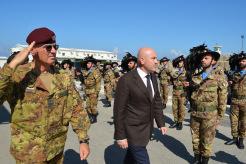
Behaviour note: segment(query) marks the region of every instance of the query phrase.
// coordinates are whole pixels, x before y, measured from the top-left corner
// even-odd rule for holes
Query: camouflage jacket
[[[86,94],[97,94],[100,90],[100,85],[98,84],[101,84],[101,74],[99,70],[95,67],[94,67],[87,71],[84,71],[82,72],[84,77],[85,93]]]
[[[193,76],[190,85],[191,89],[192,87],[191,103],[191,107],[192,111],[191,115],[198,117],[205,118],[209,118],[207,117],[212,116],[214,115],[209,113],[217,113],[219,121],[224,115],[225,109],[226,111],[227,95],[227,90],[228,85],[225,74],[222,70],[218,71],[218,69],[213,69],[210,73],[207,78],[203,80],[201,76],[202,72],[199,73]]]
[[[0,100],[3,101],[7,100],[9,102],[11,110],[11,146],[10,150],[12,154],[16,159],[30,163],[34,161],[39,162],[49,160],[63,151],[69,125],[70,122],[73,129],[77,135],[79,140],[83,140],[88,139],[87,132],[89,128],[90,124],[87,113],[83,108],[82,102],[78,92],[75,89],[74,84],[70,76],[66,73],[62,73],[58,70],[52,70],[52,73],[41,74],[32,68],[30,63],[18,67],[14,70],[10,68],[7,64],[0,71]]]
[[[104,84],[109,84],[113,86],[114,85],[115,77],[114,72],[110,69],[109,69],[105,71],[104,76]]]
[[[171,63],[170,65],[165,66],[167,67],[162,67],[160,70],[159,76],[160,82],[160,84],[169,84],[170,82],[171,75],[173,68],[171,67]]]
[[[179,71],[176,67],[171,73],[171,75],[173,86],[173,94],[176,95],[184,94],[185,92],[185,87],[183,86],[183,82],[187,81],[187,76],[186,71],[184,68],[183,70],[180,74]]]
[[[232,92],[232,100],[235,101],[242,101],[246,102],[246,75],[241,76],[240,73],[241,72],[236,71],[238,72],[235,72],[232,76],[232,86],[231,84]]]

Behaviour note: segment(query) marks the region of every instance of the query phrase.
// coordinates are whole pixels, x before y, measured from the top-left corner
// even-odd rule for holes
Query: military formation
[[[96,123],[99,113],[97,105],[102,82],[105,96],[104,103],[105,108],[111,107],[114,94],[119,78],[126,73],[137,68],[138,61],[136,57],[129,53],[124,56],[119,67],[119,63],[108,61],[99,61],[91,56],[86,57],[81,63],[80,68],[75,68],[73,62],[69,59],[62,61],[61,64],[55,60],[55,55],[58,48],[55,38],[55,33],[49,29],[45,28],[39,28],[31,32],[27,38],[28,47],[22,51],[14,54],[0,70],[0,104],[7,100],[10,105],[11,111],[11,146],[10,150],[17,163],[31,163],[35,161],[38,163],[62,163],[63,159],[63,151],[69,124],[70,122],[74,131],[78,136],[80,145],[80,155],[81,159],[86,159],[89,154],[89,149],[88,145],[89,139],[87,132],[91,124]],[[212,144],[215,137],[217,127],[223,118],[228,101],[231,106],[231,115],[230,113],[232,139],[224,144],[231,145],[235,144],[240,149],[244,149],[244,142],[246,126],[246,53],[242,52],[231,56],[229,61],[231,70],[226,72],[218,63],[220,57],[219,53],[209,50],[204,44],[190,49],[190,53],[186,58],[182,55],[171,61],[167,57],[163,57],[160,61],[158,73],[157,71],[155,75],[159,77],[160,91],[164,108],[166,107],[170,90],[170,86],[172,86],[172,101],[173,123],[170,127],[180,131],[183,127],[183,123],[185,116],[186,105],[189,101],[190,107],[190,125],[194,155],[194,164],[203,164],[207,164],[212,153]],[[74,79],[80,80],[84,97],[80,96],[77,88],[75,88]],[[28,63],[27,59],[28,53],[32,53],[34,60]]]

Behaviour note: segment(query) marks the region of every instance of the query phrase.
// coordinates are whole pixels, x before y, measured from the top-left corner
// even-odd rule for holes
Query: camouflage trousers
[[[184,121],[185,113],[185,106],[186,98],[185,96],[181,94],[182,95],[174,95],[173,93],[172,102],[172,108],[174,120],[176,122],[180,122],[180,123]]]
[[[162,97],[163,103],[163,104],[167,104],[168,99],[168,95],[169,91],[168,83],[163,83],[165,84],[160,84],[160,92]]]
[[[236,137],[245,138],[246,134],[246,101],[242,102],[238,101],[232,101],[231,108],[230,121],[231,119],[231,133],[233,137]]]
[[[86,97],[87,95],[86,102],[86,109],[89,115],[90,114],[94,114],[94,115],[98,114],[97,107],[98,99],[98,95],[97,93],[93,93],[91,94],[87,94]]]
[[[16,160],[16,164],[63,164],[64,158],[63,152],[57,155],[52,159],[48,161],[39,162],[31,161],[24,161]]]
[[[191,125],[190,123],[192,138],[193,148],[194,154],[199,154],[205,157],[210,157],[212,153],[212,144],[215,137],[216,132],[217,114],[217,113],[210,112],[212,113],[208,114],[212,116],[208,118],[204,118],[193,116],[191,116]]]
[[[113,87],[110,83],[105,83],[104,85],[104,89],[105,95],[107,100],[111,102],[112,101],[112,97]]]

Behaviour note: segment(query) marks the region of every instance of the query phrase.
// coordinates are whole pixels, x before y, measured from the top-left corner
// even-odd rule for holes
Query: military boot
[[[208,164],[209,158],[210,157],[203,157],[202,155],[201,160],[201,164]]]
[[[244,143],[243,142],[244,138],[239,138],[238,145],[239,150],[240,149],[244,149]]]
[[[91,119],[92,117],[91,121],[91,124],[93,124],[97,122],[97,115],[99,114],[91,114]]]
[[[182,130],[183,127],[182,122],[179,122],[176,127],[176,130]]]
[[[92,114],[88,113],[88,115],[91,125],[93,123],[94,119]]]
[[[111,102],[110,101],[106,101],[108,102],[103,106],[106,107],[111,107]]]
[[[231,145],[239,143],[238,142],[238,138],[237,137],[233,137],[233,139],[229,141],[226,142],[225,145]]]
[[[201,155],[199,154],[194,154],[194,159],[193,164],[200,164],[201,162]]]
[[[174,122],[173,124],[168,127],[170,128],[174,128],[178,126],[178,122]]]

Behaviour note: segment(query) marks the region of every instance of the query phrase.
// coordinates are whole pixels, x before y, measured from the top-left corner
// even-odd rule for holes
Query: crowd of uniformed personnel
[[[97,106],[102,81],[103,81],[105,97],[104,107],[111,107],[114,93],[118,81],[121,76],[130,71],[137,68],[137,58],[128,52],[121,62],[121,69],[117,62],[105,61],[101,63],[91,56],[86,57],[79,68],[74,68],[73,63],[69,60],[63,60],[61,64],[56,61],[53,65],[48,67],[43,73],[38,69],[34,69],[32,63],[25,63],[22,67],[20,64],[27,58],[11,58],[8,62],[0,71],[0,102],[9,101],[12,112],[12,138],[11,151],[17,162],[22,163],[22,161],[29,162],[35,159],[47,161],[54,160],[54,158],[62,159],[59,154],[65,143],[57,144],[61,140],[65,140],[61,134],[59,139],[51,137],[62,133],[66,133],[67,129],[60,129],[55,117],[61,114],[58,109],[63,107],[66,103],[65,117],[63,124],[67,124],[67,121],[72,121],[73,128],[78,135],[82,143],[87,143],[88,138],[86,132],[90,124],[96,123],[99,112]],[[190,55],[186,58],[182,55],[176,58],[171,62],[167,57],[163,57],[160,61],[159,70],[155,74],[159,77],[160,87],[160,91],[165,109],[166,107],[171,84],[173,86],[172,97],[173,124],[169,126],[178,130],[182,130],[187,102],[190,104],[190,126],[191,130],[194,155],[194,163],[207,163],[212,152],[212,144],[216,132],[216,128],[221,121],[226,110],[228,91],[230,87],[231,109],[231,116],[230,114],[232,140],[225,143],[226,145],[236,144],[239,149],[244,149],[244,145],[243,141],[245,137],[246,123],[246,54],[242,52],[231,57],[232,68],[229,74],[225,74],[224,69],[217,63],[220,57],[219,53],[210,50],[204,46],[198,46],[190,50]],[[47,38],[40,38],[36,36],[37,31],[32,32],[27,40],[30,46],[27,52],[22,52],[19,54],[25,54],[31,52],[35,44],[45,48],[49,52],[56,51],[58,47],[53,39],[54,33],[48,29],[38,29],[38,33],[47,33]],[[84,110],[78,94],[70,83],[75,78],[80,80],[83,88],[86,103]],[[44,125],[35,121],[45,119],[37,109],[34,114],[29,111],[34,110],[38,107],[39,109],[47,108],[54,111],[47,117],[51,117],[51,122]],[[45,143],[49,149],[43,154],[37,154]],[[36,140],[35,135],[31,135],[32,131],[37,132],[40,136],[40,140]],[[40,59],[34,57],[34,61],[40,65]],[[32,156],[27,155],[29,150],[32,150]],[[47,99],[47,104],[41,103]],[[33,141],[29,144],[27,139]],[[42,53],[37,50],[37,54]],[[48,133],[44,130],[48,128]]]

